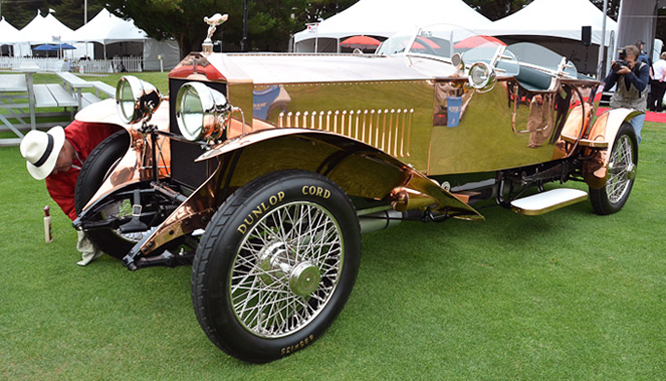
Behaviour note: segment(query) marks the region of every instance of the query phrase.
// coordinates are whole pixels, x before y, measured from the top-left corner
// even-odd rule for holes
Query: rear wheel
[[[192,276],[192,297],[196,315],[205,333],[218,347],[232,356],[249,362],[267,362],[290,354],[314,342],[332,323],[342,309],[352,290],[359,269],[361,244],[359,223],[354,208],[345,192],[325,177],[311,172],[290,170],[273,173],[254,180],[234,193],[216,212],[199,244],[195,257]]]
[[[593,208],[597,214],[606,215],[614,213],[620,210],[628,200],[636,175],[638,159],[638,147],[636,135],[631,125],[625,121],[618,132],[611,151],[607,170],[608,172],[606,185],[598,189],[590,188],[590,197]]]
[[[123,130],[115,133],[107,138],[92,151],[84,163],[77,180],[75,194],[75,208],[78,215],[108,177],[127,151],[130,143],[129,133]],[[92,230],[85,233],[94,245],[107,254],[119,259],[123,258],[135,244],[149,231],[129,233],[122,233],[118,230]],[[128,198],[116,202],[104,208],[100,213],[92,217],[91,221],[97,221],[112,217],[132,216],[132,201]]]

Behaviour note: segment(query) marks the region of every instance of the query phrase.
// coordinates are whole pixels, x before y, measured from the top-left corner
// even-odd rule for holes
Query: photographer
[[[645,112],[647,108],[648,85],[649,79],[649,65],[644,62],[637,62],[640,51],[635,45],[628,45],[622,52],[619,60],[612,62],[612,70],[604,80],[605,84],[605,89],[610,89],[617,84],[616,89],[612,96],[610,105],[612,109],[621,108],[629,108]],[[631,123],[634,128],[639,145],[641,141],[641,131],[646,114],[643,114],[632,118]]]

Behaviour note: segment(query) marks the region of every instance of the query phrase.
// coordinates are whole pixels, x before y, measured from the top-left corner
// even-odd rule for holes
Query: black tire
[[[111,135],[96,147],[87,158],[78,176],[75,191],[75,208],[79,215],[85,206],[128,150],[130,142],[130,136],[124,129]],[[107,254],[118,259],[122,259],[140,238],[141,233],[123,234],[113,230],[92,230],[85,233],[95,246]],[[127,200],[107,208],[107,214],[102,213],[94,217],[93,220],[100,220],[109,215],[131,214],[131,200]]]
[[[632,125],[630,123],[624,122],[620,128],[613,144],[609,159],[607,183],[604,187],[597,189],[590,188],[590,198],[593,209],[597,214],[603,215],[607,215],[615,213],[622,209],[629,197],[635,179],[638,161],[638,147],[636,135]]]
[[[230,355],[245,361],[261,363],[281,358],[307,346],[319,338],[333,322],[343,308],[353,288],[360,264],[361,242],[359,222],[349,197],[337,185],[321,175],[305,171],[289,170],[268,174],[252,181],[238,190],[223,203],[210,222],[196,252],[192,273],[192,298],[196,316],[203,330],[214,344]]]

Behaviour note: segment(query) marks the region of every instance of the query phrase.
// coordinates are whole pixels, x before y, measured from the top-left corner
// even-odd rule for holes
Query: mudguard
[[[474,220],[484,220],[481,214],[412,168],[387,154],[362,142],[332,132],[292,128],[262,130],[226,141],[202,155],[196,161],[218,159],[220,164],[214,174],[206,181],[182,204],[175,210],[153,234],[135,246],[128,256],[133,257],[140,253],[146,256],[171,240],[199,229],[205,229],[213,214],[232,191],[241,187],[256,178],[271,172],[289,169],[302,169],[322,174],[336,183],[350,196],[381,201],[397,210],[422,209],[429,207],[436,211],[452,217]]]
[[[146,144],[143,133],[139,131],[140,125],[134,125],[123,123],[118,115],[115,99],[108,99],[103,101],[92,104],[78,112],[75,116],[76,120],[88,123],[104,123],[117,125],[125,129],[130,135],[130,143],[126,153],[102,185],[85,206],[84,211],[90,207],[105,196],[126,186],[150,179],[151,171],[145,167],[151,167],[151,147]],[[158,142],[160,151],[159,160],[160,176],[165,176],[169,173],[170,163],[170,145],[167,138],[160,136]],[[169,131],[169,107],[168,100],[164,100],[151,119],[151,124],[156,125],[160,131]]]
[[[603,188],[606,184],[608,163],[613,144],[620,128],[624,122],[628,122],[636,116],[643,114],[643,112],[632,109],[620,108],[607,111],[597,118],[590,130],[588,140],[607,144],[607,149],[591,151],[589,153],[595,156],[590,160],[586,161],[583,168],[583,175],[586,182],[591,188],[596,189]]]

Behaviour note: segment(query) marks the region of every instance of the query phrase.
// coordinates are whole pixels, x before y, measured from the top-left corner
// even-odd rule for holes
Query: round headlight
[[[116,101],[119,115],[124,122],[130,124],[134,124],[144,120],[148,120],[159,106],[162,99],[160,94],[156,87],[133,76],[125,76],[119,79],[116,89]]]
[[[193,141],[203,138],[212,139],[216,139],[220,138],[226,125],[231,107],[223,94],[199,82],[189,82],[182,86],[178,93],[176,103],[176,115],[179,129],[182,135],[188,140]]]
[[[474,88],[478,90],[485,91],[491,90],[495,83],[496,75],[493,69],[486,64],[482,62],[477,62],[471,66],[469,73],[469,84]]]

